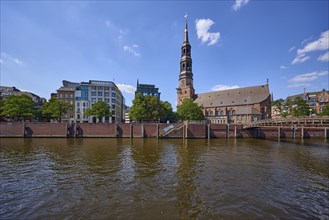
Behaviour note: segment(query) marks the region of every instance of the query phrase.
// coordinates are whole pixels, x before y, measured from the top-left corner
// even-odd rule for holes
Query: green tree
[[[184,99],[181,105],[179,107],[178,105],[177,112],[180,120],[204,120],[205,118],[202,111],[202,107],[199,106],[195,103],[194,103],[192,99]]]
[[[153,121],[164,120],[166,119],[166,115],[170,110],[171,104],[167,103],[165,105],[163,101],[162,103],[157,97],[146,95],[147,96],[142,96],[142,95],[138,93],[133,101],[133,104],[130,110],[129,115],[132,120],[139,121],[139,122],[144,121]],[[168,104],[170,105],[170,107],[169,108]]]
[[[103,117],[107,116],[111,116],[111,113],[109,109],[108,103],[103,101],[99,101],[94,104],[93,104],[91,108],[87,109],[85,113],[86,116],[94,116],[99,119],[99,123]]]
[[[321,113],[319,114],[322,116],[329,116],[329,106],[328,105],[323,108],[322,109]]]
[[[35,111],[35,104],[33,100],[29,96],[22,94],[24,95],[18,96],[14,96],[12,95],[7,98],[3,103],[1,109],[1,115],[7,117],[15,117],[19,120],[23,117],[32,117]]]
[[[163,110],[164,110],[164,117],[162,118],[161,119],[162,122],[164,122],[168,121],[173,122],[177,121],[178,118],[176,113],[174,112],[173,111],[171,104],[167,101],[163,101],[165,102],[161,102]]]
[[[70,103],[62,101],[59,101],[57,98],[53,97],[50,100],[44,104],[41,110],[42,114],[42,117],[47,120],[53,119],[57,119],[60,123],[61,121],[61,117],[65,114],[66,114],[69,109],[74,107]]]
[[[300,97],[296,97],[293,102],[294,106],[296,106],[297,107],[293,108],[293,116],[308,116],[310,114],[310,110],[309,110],[310,108],[306,100],[305,100]]]
[[[280,116],[284,116],[283,112],[284,104],[284,100],[282,99],[277,99],[279,100],[275,100],[272,102],[272,106],[276,108],[279,112]]]

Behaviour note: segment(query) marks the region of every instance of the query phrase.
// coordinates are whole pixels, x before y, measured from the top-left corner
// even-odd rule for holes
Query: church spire
[[[190,43],[189,42],[188,37],[188,26],[187,22],[188,24],[187,20],[188,16],[186,13],[184,17],[185,17],[185,29],[184,42]]]

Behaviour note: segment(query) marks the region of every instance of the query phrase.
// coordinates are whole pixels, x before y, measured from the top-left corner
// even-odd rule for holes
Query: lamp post
[[[310,107],[309,112],[310,110],[310,116],[312,116],[312,109]]]

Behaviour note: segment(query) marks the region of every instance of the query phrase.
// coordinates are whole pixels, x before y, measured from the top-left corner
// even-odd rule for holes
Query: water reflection
[[[41,219],[45,218],[60,219],[66,218],[101,219],[115,218],[132,219],[173,219],[270,218],[299,218],[303,219],[328,218],[329,166],[329,153],[328,142],[324,140],[298,140],[276,141],[245,139],[176,140],[95,138],[83,139],[42,138],[38,139],[2,138],[0,142],[1,187],[0,202],[0,216],[5,219]]]

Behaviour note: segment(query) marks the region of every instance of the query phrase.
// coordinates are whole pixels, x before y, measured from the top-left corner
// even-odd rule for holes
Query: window
[[[77,117],[77,119],[80,119],[80,114],[78,114]]]
[[[92,92],[91,95],[92,96],[96,96],[96,92]]]
[[[87,103],[83,103],[83,107],[87,106],[85,104]]]
[[[64,95],[60,94],[60,98],[63,98],[63,96]]]
[[[81,106],[80,105],[79,101],[78,103],[77,101],[77,107]]]
[[[96,102],[96,98],[92,98],[91,100],[92,102]]]
[[[109,87],[104,87],[105,92],[106,91],[109,91]]]
[[[109,94],[109,92],[105,92],[104,95],[105,97],[109,97],[110,92]]]
[[[116,100],[114,99],[111,100],[112,103],[116,103]]]
[[[111,97],[116,97],[116,94],[112,92],[111,95]]]
[[[108,103],[110,102],[110,99],[109,98],[105,98],[104,101]]]
[[[112,109],[115,109],[115,105],[112,104]]]
[[[65,94],[65,98],[68,98],[68,94]]]
[[[98,98],[98,101],[103,101],[103,99],[102,98]]]
[[[96,90],[96,86],[92,86],[91,88],[92,90]]]
[[[73,98],[73,94],[72,95],[71,93],[70,98]]]
[[[99,85],[98,90],[103,90],[103,88],[104,87],[100,86]]]
[[[115,89],[115,87],[111,87],[112,92],[113,91],[117,91]]]
[[[103,93],[102,92],[98,92],[98,96],[103,96]]]
[[[70,102],[71,106],[73,103],[72,99]]]

